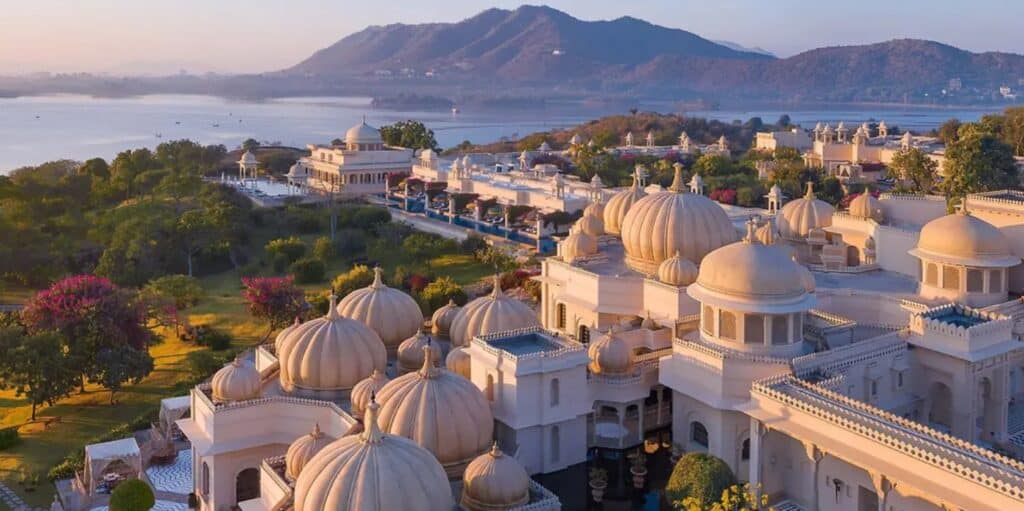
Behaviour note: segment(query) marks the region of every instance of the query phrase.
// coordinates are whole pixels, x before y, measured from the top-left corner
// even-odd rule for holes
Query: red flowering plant
[[[302,290],[294,284],[293,276],[285,277],[242,277],[243,288],[241,295],[248,305],[249,312],[256,318],[269,322],[269,330],[261,342],[266,342],[272,332],[293,322],[295,318],[303,315],[309,308]]]

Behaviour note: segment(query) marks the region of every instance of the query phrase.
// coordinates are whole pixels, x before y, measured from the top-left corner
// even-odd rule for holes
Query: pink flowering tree
[[[266,342],[272,332],[293,322],[295,318],[304,314],[309,306],[305,300],[303,291],[295,285],[291,276],[285,277],[242,277],[243,288],[242,296],[248,304],[248,308],[253,317],[269,322],[269,330],[260,343]]]
[[[80,378],[83,389],[86,380],[99,383],[113,392],[127,381],[138,381],[152,370],[152,361],[148,353],[148,347],[156,337],[148,327],[147,308],[136,292],[120,288],[106,278],[92,275],[78,275],[59,280],[30,299],[22,313],[22,320],[28,333],[57,332],[61,336],[70,362],[81,371]],[[121,367],[112,372],[131,376],[121,380],[109,375],[114,368],[107,367],[116,357],[104,356],[100,354],[115,352],[124,353],[132,349],[131,357],[123,358],[132,362],[132,367]]]

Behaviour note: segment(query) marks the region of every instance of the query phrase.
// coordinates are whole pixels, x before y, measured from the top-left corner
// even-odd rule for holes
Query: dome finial
[[[436,377],[438,371],[435,365],[434,350],[432,349],[430,337],[428,337],[426,345],[424,345],[422,349],[424,353],[424,362],[422,367],[419,372],[420,376],[424,378],[432,378]]]
[[[500,273],[495,273],[493,283],[492,296],[494,299],[498,299],[504,296],[503,291],[501,285],[501,277]]]
[[[683,193],[686,189],[683,177],[683,168],[682,164],[677,162],[673,165],[674,171],[674,178],[669,190],[678,193]]]
[[[370,402],[366,409],[364,416],[364,431],[361,437],[364,443],[381,443],[383,435],[380,429],[377,420],[377,416],[380,406],[376,401],[375,392],[371,394]]]
[[[339,315],[337,311],[337,306],[338,298],[333,288],[329,297],[329,307],[326,316],[327,319],[332,321],[338,319]]]
[[[756,227],[757,225],[753,217],[752,217],[747,220],[746,225],[746,235],[743,241],[746,243],[757,243],[758,241],[756,234]]]
[[[813,181],[808,181],[807,184],[807,190],[805,194],[805,198],[813,200],[815,197],[813,189],[814,184]]]
[[[489,454],[493,457],[497,458],[502,456],[503,454],[501,450],[499,449],[497,440],[494,440],[491,447]]]
[[[318,439],[324,436],[320,428],[318,423],[315,423],[314,429],[313,430],[310,435],[313,439]]]
[[[383,282],[382,277],[383,270],[379,266],[375,266],[374,271],[374,279],[370,287],[374,289],[378,289],[384,286]]]

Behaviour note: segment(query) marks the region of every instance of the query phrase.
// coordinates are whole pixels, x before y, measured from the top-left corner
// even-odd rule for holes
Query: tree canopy
[[[680,503],[687,499],[691,499],[701,505],[707,505],[719,501],[724,491],[737,484],[737,479],[729,467],[723,460],[705,453],[688,453],[679,460],[675,466],[666,487],[666,496],[671,503]]]
[[[394,124],[382,126],[379,130],[384,141],[388,145],[408,148],[416,150],[421,149],[430,149],[436,151],[440,150],[433,131],[425,126],[422,122],[410,120],[396,122]]]

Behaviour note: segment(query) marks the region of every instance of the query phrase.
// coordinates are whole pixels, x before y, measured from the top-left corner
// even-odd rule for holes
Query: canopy
[[[85,446],[85,477],[89,487],[89,493],[94,495],[97,481],[102,477],[105,470],[113,463],[120,461],[127,465],[131,471],[130,475],[137,478],[142,471],[142,463],[140,449],[134,437],[119,440]]]
[[[172,425],[178,420],[188,415],[190,411],[191,399],[189,395],[162,399],[159,415],[160,427],[165,434],[169,433]]]

